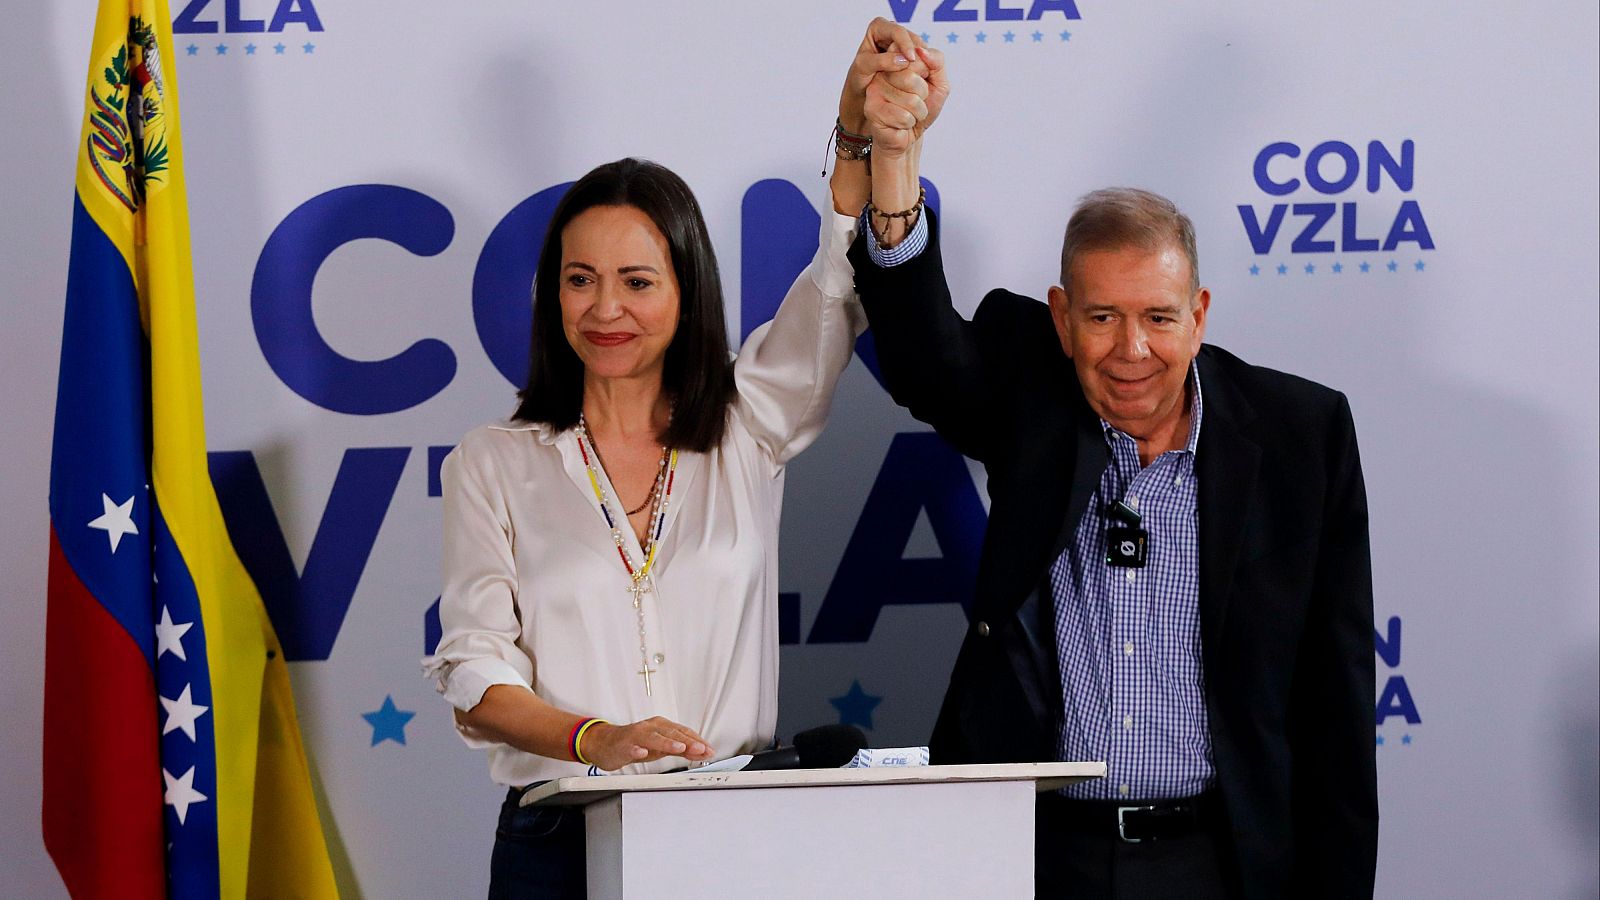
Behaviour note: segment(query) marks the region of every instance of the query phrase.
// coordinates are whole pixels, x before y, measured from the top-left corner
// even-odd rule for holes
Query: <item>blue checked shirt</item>
[[[1107,776],[1064,788],[1062,794],[1079,799],[1144,800],[1180,798],[1199,794],[1211,786],[1215,778],[1203,690],[1199,619],[1199,567],[1195,455],[1204,410],[1197,367],[1191,366],[1191,428],[1185,448],[1164,453],[1146,467],[1141,467],[1135,439],[1100,421],[1112,458],[1069,546],[1051,566],[1050,579],[1055,609],[1055,638],[1064,710],[1058,745],[1060,760],[1107,762]],[[1107,505],[1119,499],[1137,510],[1149,535],[1148,560],[1144,568],[1119,568],[1107,564]],[[925,216],[895,248],[881,249],[863,214],[861,225],[872,260],[884,268],[917,258],[928,242]]]
[[[1165,799],[1193,796],[1212,786],[1214,774],[1203,690],[1199,619],[1199,583],[1195,459],[1203,408],[1197,367],[1191,366],[1192,403],[1190,432],[1184,449],[1165,452],[1141,469],[1136,440],[1101,421],[1112,458],[1067,550],[1051,566],[1050,579],[1055,606],[1055,637],[1064,705],[1058,751],[1062,760],[1105,760],[1107,777],[1070,786],[1062,794],[1083,799]],[[1107,564],[1107,506],[1118,500],[1137,510],[1150,537],[1147,565],[1142,568],[1120,568]]]
[[[870,226],[869,213],[864,209],[859,219],[859,230],[865,234],[870,258],[880,267],[885,268],[896,266],[915,258],[925,249],[928,237],[927,215],[918,215],[917,220],[909,233],[897,244],[892,248],[881,247],[874,231]]]

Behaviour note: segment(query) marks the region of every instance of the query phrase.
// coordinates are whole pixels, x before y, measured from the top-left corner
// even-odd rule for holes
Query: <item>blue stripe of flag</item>
[[[163,769],[180,779],[193,767],[192,787],[208,799],[189,805],[181,823],[173,806],[166,807],[165,818],[168,839],[167,862],[170,898],[218,898],[220,889],[216,805],[218,793],[213,697],[207,662],[207,644],[198,597],[191,575],[157,507],[155,514],[155,553],[157,616],[164,608],[174,622],[193,623],[183,637],[185,659],[170,653],[161,655],[156,666],[158,694],[168,700],[177,700],[187,687],[192,703],[208,709],[194,720],[195,736],[192,740],[181,728],[162,734],[160,746]]]
[[[63,552],[82,582],[128,633],[153,666],[154,652],[151,611],[150,506],[148,462],[148,345],[140,322],[138,297],[125,259],[74,194],[72,249],[69,267],[51,470],[50,511]],[[114,553],[107,532],[88,525],[105,513],[103,496],[119,505],[132,498],[132,521],[139,533],[122,535]]]

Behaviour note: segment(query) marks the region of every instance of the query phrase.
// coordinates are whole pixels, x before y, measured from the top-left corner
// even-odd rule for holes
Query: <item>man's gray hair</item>
[[[1199,290],[1198,257],[1193,223],[1170,200],[1152,192],[1140,189],[1119,187],[1093,191],[1082,198],[1067,224],[1061,258],[1061,285],[1070,292],[1070,273],[1076,257],[1091,251],[1115,250],[1132,247],[1154,252],[1169,247],[1179,247],[1189,261],[1191,278],[1191,295]]]

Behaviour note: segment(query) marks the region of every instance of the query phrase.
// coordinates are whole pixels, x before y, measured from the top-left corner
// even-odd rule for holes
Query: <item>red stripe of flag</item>
[[[161,898],[165,896],[163,819],[165,807],[159,750],[155,678],[139,646],[84,586],[62,552],[52,524],[48,576],[48,617],[45,654],[44,789],[43,829],[45,844],[73,898]]]

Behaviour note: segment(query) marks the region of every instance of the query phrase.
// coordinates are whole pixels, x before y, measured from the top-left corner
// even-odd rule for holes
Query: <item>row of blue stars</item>
[[[1250,276],[1259,276],[1264,271],[1275,271],[1279,276],[1288,274],[1290,267],[1286,264],[1280,264],[1273,268],[1264,269],[1258,264],[1252,264],[1249,268]],[[1341,274],[1347,267],[1341,262],[1336,262],[1326,268],[1333,274]],[[1383,268],[1392,273],[1398,272],[1402,268],[1401,264],[1394,260],[1390,260]],[[1318,267],[1314,264],[1307,263],[1300,267],[1306,275],[1316,274]],[[1373,268],[1373,264],[1363,261],[1356,267],[1362,274],[1369,273]],[[1425,271],[1426,265],[1424,261],[1418,260],[1412,264],[1411,268],[1417,272]]]
[[[998,36],[1007,44],[1016,43],[1019,37],[1030,37],[1032,43],[1045,43],[1048,35],[1044,32],[1036,30],[1029,34],[1020,35],[1008,30]],[[1050,43],[1064,43],[1071,41],[1072,33],[1067,30],[1058,31]],[[972,35],[974,43],[983,44],[988,42],[989,34],[981,30]],[[955,44],[959,43],[961,36],[954,31],[944,35],[946,44]],[[925,44],[933,44],[935,39],[928,33],[923,33],[919,35]]]
[[[371,747],[386,741],[393,741],[403,746],[407,743],[404,728],[415,715],[414,711],[399,710],[390,696],[386,696],[379,710],[361,714],[372,728]],[[872,711],[884,698],[866,693],[858,680],[854,680],[847,694],[830,699],[830,703],[838,710],[841,724],[856,725],[870,731],[873,727]],[[1409,732],[1401,735],[1400,744],[1408,746],[1414,742]],[[1385,746],[1387,740],[1383,734],[1376,734],[1375,747]]]
[[[372,729],[371,747],[387,741],[392,741],[404,746],[406,742],[405,727],[415,715],[415,711],[401,710],[395,704],[391,695],[387,695],[378,710],[360,714]],[[830,703],[839,712],[839,724],[855,725],[871,731],[873,727],[873,710],[884,698],[866,693],[858,680],[853,680],[851,687],[844,695],[830,699]]]
[[[246,43],[243,47],[245,55],[254,56],[261,49],[265,49],[253,43]],[[270,47],[275,55],[285,55],[290,47],[280,42]],[[230,48],[225,44],[218,44],[211,48],[217,56],[227,55]],[[202,48],[192,43],[185,47],[186,54],[191,57],[199,55]],[[307,42],[299,46],[303,54],[313,54],[316,48],[315,44]]]

